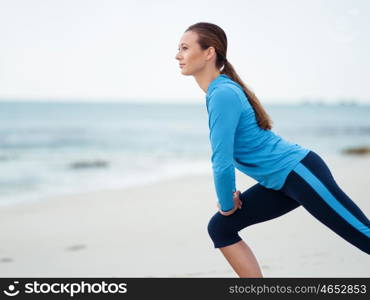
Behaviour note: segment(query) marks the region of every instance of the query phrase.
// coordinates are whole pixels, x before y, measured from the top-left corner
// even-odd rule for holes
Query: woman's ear
[[[206,51],[206,58],[207,60],[211,60],[216,54],[215,48],[212,46],[210,46]]]

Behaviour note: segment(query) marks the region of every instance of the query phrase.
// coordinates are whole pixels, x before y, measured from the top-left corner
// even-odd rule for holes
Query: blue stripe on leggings
[[[331,208],[335,211],[356,229],[368,237],[370,237],[370,230],[367,226],[362,223],[352,214],[339,202],[336,199],[319,179],[308,169],[300,162],[294,169],[302,178],[308,182],[311,186]]]

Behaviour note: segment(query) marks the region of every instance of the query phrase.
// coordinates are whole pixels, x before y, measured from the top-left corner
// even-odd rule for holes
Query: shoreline
[[[62,190],[57,193],[44,192],[43,196],[35,196],[35,192],[33,192],[29,195],[27,201],[23,198],[27,197],[23,195],[18,198],[13,199],[14,201],[9,200],[0,202],[0,208],[21,205],[26,205],[34,203],[40,203],[46,201],[51,201],[54,199],[72,197],[79,195],[84,196],[82,195],[104,192],[108,192],[116,190],[125,190],[144,185],[144,186],[163,182],[169,180],[174,180],[179,178],[203,175],[208,175],[212,176],[212,169],[210,160],[202,159],[204,160],[198,160],[194,163],[192,168],[189,168],[189,164],[184,163],[179,165],[173,164],[166,164],[159,176],[158,173],[152,172],[148,175],[135,180],[130,180],[124,184],[114,185],[109,184],[109,187],[103,187],[99,186],[92,188],[90,187],[86,190]],[[349,162],[356,161],[363,161],[370,160],[370,155],[348,154],[339,153],[334,154],[330,153],[321,153],[313,149],[317,153],[324,158],[324,160],[343,166]],[[122,180],[126,180],[128,178],[123,177]],[[243,174],[240,176],[248,176]],[[238,170],[235,171],[240,173]]]

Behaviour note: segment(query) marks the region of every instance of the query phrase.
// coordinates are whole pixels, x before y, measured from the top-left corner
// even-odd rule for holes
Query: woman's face
[[[187,31],[182,36],[178,46],[179,51],[175,57],[179,62],[182,74],[187,75],[193,75],[202,70],[206,64],[206,58],[205,51],[202,50],[197,42],[198,37],[197,33],[191,31]]]

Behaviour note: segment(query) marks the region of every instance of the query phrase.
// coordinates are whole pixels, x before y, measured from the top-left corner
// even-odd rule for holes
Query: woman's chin
[[[183,69],[181,69],[181,73],[184,75],[192,75],[190,73]]]

